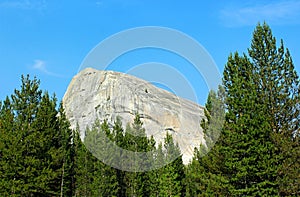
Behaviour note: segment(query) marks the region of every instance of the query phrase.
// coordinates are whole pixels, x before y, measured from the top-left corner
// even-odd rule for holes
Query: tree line
[[[172,135],[167,133],[163,144],[159,143],[156,148],[154,137],[147,137],[138,113],[135,117],[134,122],[124,130],[120,119],[118,117],[111,129],[106,121],[100,124],[97,120],[90,128],[86,128],[84,143],[80,138],[78,129],[70,130],[70,124],[65,115],[62,105],[56,106],[57,100],[54,96],[50,97],[48,93],[39,89],[40,81],[35,78],[31,80],[29,76],[22,76],[22,84],[20,90],[17,90],[1,104],[0,117],[0,196],[177,196],[184,193],[183,181],[184,177],[184,167],[178,146],[173,140]],[[103,136],[121,148],[135,152],[153,152],[152,157],[138,162],[143,162],[152,160],[163,161],[170,160],[167,165],[152,171],[139,171],[129,172],[114,168],[105,164],[101,160],[96,158],[92,150],[97,150],[96,153],[109,158],[113,150],[103,146],[104,140]],[[178,156],[172,163],[170,158],[174,158],[174,155]],[[140,163],[140,165],[147,165],[147,163]],[[158,167],[163,165],[157,163]]]
[[[120,119],[116,119],[111,128],[105,120],[102,124],[98,121],[85,130],[84,142],[80,139],[79,129],[71,130],[70,124],[65,115],[62,103],[58,106],[56,97],[39,88],[40,81],[36,78],[32,79],[28,76],[22,76],[20,89],[16,89],[12,95],[1,102],[0,111],[0,196],[164,196],[300,196],[300,148],[299,144],[300,130],[300,91],[299,78],[295,70],[291,55],[281,39],[279,46],[268,24],[262,23],[255,28],[251,45],[247,52],[241,54],[237,52],[230,54],[223,73],[223,83],[218,90],[210,92],[205,107],[205,119],[201,122],[206,142],[195,149],[193,160],[184,167],[178,145],[174,142],[171,134],[167,134],[162,143],[157,144],[152,136],[147,137],[140,116],[136,114],[134,121],[124,129]],[[152,152],[144,159],[133,161],[136,166],[153,164],[159,166],[154,170],[130,172],[111,167],[97,158],[101,157],[112,163],[122,161],[110,156],[114,149],[103,145],[107,141],[123,149],[135,152]],[[162,161],[169,161],[167,165],[160,167]],[[174,161],[174,155],[179,155]]]

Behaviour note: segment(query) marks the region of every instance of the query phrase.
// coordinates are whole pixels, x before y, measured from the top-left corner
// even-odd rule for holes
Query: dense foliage
[[[195,150],[195,157],[187,169],[188,185],[187,191],[190,196],[264,196],[300,196],[300,190],[300,160],[299,131],[300,110],[299,79],[297,75],[288,49],[284,48],[283,41],[280,42],[280,46],[277,48],[275,39],[272,34],[270,27],[265,23],[257,26],[254,32],[252,42],[247,54],[234,53],[229,56],[223,75],[223,87],[225,91],[225,99],[221,96],[211,93],[208,100],[220,100],[215,103],[225,102],[225,120],[220,138],[210,152],[202,158],[207,148],[201,145],[199,151]],[[216,127],[212,122],[213,116],[209,116],[215,111],[207,111],[208,120],[202,125],[204,129]]]
[[[178,145],[174,142],[171,134],[167,133],[163,141],[157,144],[153,137],[147,137],[139,114],[136,114],[134,121],[124,128],[118,117],[112,126],[105,121],[101,123],[97,121],[85,130],[84,143],[80,138],[79,129],[71,130],[62,105],[57,106],[57,99],[39,89],[40,81],[23,75],[20,89],[15,90],[13,94],[0,103],[0,196],[170,196],[300,196],[300,147],[299,143],[300,131],[300,89],[299,78],[295,70],[289,50],[285,48],[282,40],[278,48],[270,27],[264,23],[257,26],[253,34],[251,45],[247,53],[240,54],[236,52],[230,55],[223,74],[223,84],[217,92],[211,91],[207,100],[205,112],[206,118],[201,122],[206,142],[194,150],[194,157],[188,166],[184,166],[181,157],[174,157],[181,154]],[[151,152],[141,159],[134,159],[132,164],[136,169],[135,173],[111,167],[125,161],[126,154],[113,155],[115,146],[107,146],[109,143],[133,152]],[[141,171],[138,166],[147,166],[151,163],[159,167],[149,171]],[[162,161],[169,161],[167,165],[161,167]],[[105,158],[105,163],[98,159]]]
[[[22,76],[22,82],[21,89],[16,91],[11,97],[6,99],[1,105],[0,124],[0,196],[162,196],[184,196],[183,180],[184,176],[184,166],[180,157],[172,163],[170,159],[176,155],[180,156],[180,149],[173,141],[172,135],[167,134],[163,145],[159,144],[156,149],[154,137],[147,138],[144,127],[137,113],[132,125],[127,125],[125,132],[118,117],[111,129],[105,120],[101,125],[97,120],[92,126],[86,129],[84,144],[80,138],[78,130],[72,131],[61,104],[57,109],[55,96],[50,97],[47,92],[42,92],[39,88],[39,82],[36,78],[32,80],[27,76]],[[113,168],[99,160],[100,156],[120,163],[120,159],[111,156],[113,149],[106,145],[108,141],[124,149],[136,152],[153,152],[150,158],[134,162],[142,162],[137,165],[145,165],[152,160],[162,161],[170,160],[169,164],[156,170],[144,172],[138,169],[134,172],[128,172]]]
[[[63,113],[62,105],[57,109],[55,96],[51,97],[47,92],[42,93],[39,89],[39,81],[36,79],[30,80],[29,76],[22,77],[22,82],[21,89],[15,91],[11,98],[7,98],[2,104],[0,114],[0,196],[36,196],[43,195],[47,196],[72,195],[73,185],[72,178],[74,174],[73,169],[74,158],[73,149],[71,141],[72,131],[69,129],[70,125]]]

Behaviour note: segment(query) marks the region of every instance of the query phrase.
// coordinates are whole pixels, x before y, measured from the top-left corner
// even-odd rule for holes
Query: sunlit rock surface
[[[106,118],[111,126],[118,115],[121,119],[125,130],[127,122],[132,123],[136,112],[140,114],[142,120],[148,136],[153,135],[156,141],[159,142],[163,140],[167,132],[171,133],[178,144],[183,155],[183,160],[186,165],[192,157],[194,147],[198,147],[201,142],[204,142],[202,129],[200,127],[200,122],[204,115],[204,109],[195,103],[185,99],[180,98],[173,94],[165,90],[159,88],[143,80],[130,75],[111,71],[101,71],[90,68],[87,68],[73,77],[64,96],[63,101],[67,118],[70,120],[72,128],[75,128],[77,123],[79,125],[81,137],[84,138],[84,131],[87,126],[91,126],[97,118],[101,122]]]

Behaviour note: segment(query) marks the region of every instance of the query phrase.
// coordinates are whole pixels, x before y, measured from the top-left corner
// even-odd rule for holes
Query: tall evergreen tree
[[[188,194],[193,195],[198,194],[202,195],[269,196],[279,195],[290,196],[297,196],[299,192],[299,149],[299,138],[297,134],[299,127],[299,79],[294,68],[289,51],[284,48],[282,40],[280,47],[276,48],[276,41],[268,25],[264,23],[257,26],[254,32],[251,47],[248,51],[249,55],[231,54],[225,67],[223,80],[226,96],[226,118],[222,133],[217,143],[205,157],[200,156],[207,152],[207,147],[202,145],[199,151],[194,152],[196,156],[186,172],[195,178],[189,180]],[[210,113],[206,112],[208,121],[201,122],[206,136],[212,119]],[[199,186],[191,183],[193,179],[199,180]],[[203,182],[205,176],[210,180]],[[195,171],[199,171],[196,176]]]
[[[113,140],[113,135],[108,126],[107,122],[105,120],[102,124],[97,120],[94,124],[91,130],[87,132],[85,138],[84,143],[89,151],[94,155],[91,159],[93,165],[92,174],[91,191],[93,196],[117,196],[119,188],[117,178],[117,174],[115,169],[106,164],[101,160],[105,159],[106,163],[110,161],[113,149],[108,143],[114,143],[110,140]]]
[[[220,148],[222,144],[222,139],[223,135],[219,136],[222,130],[224,119],[225,112],[224,105],[224,89],[220,86],[217,93],[213,91],[209,93],[205,107],[205,116],[206,118],[202,120],[201,124],[204,134],[205,144],[201,144],[199,148],[195,148],[193,158],[190,164],[185,168],[186,176],[185,182],[187,186],[186,189],[186,196],[227,196],[229,187],[226,177],[222,175],[224,162],[223,157],[220,153]]]
[[[230,56],[224,71],[224,86],[227,94],[226,105],[228,111],[226,115],[226,120],[223,134],[225,143],[221,150],[225,158],[225,166],[231,172],[224,172],[229,179],[230,184],[234,187],[230,192],[235,195],[294,195],[299,191],[299,187],[297,183],[299,179],[299,171],[295,170],[295,166],[299,166],[298,158],[295,153],[299,152],[299,144],[294,136],[299,127],[299,80],[293,66],[289,52],[285,50],[281,40],[281,45],[277,50],[276,42],[268,25],[264,24],[259,24],[254,32],[251,48],[248,50],[249,54],[249,59],[246,55],[240,56],[237,53]],[[283,185],[288,186],[288,191],[284,191]],[[294,177],[292,181],[285,177]],[[286,147],[292,148],[288,151]],[[287,169],[283,166],[289,166]]]
[[[93,170],[93,164],[94,162],[93,157],[91,153],[84,145],[80,138],[78,126],[77,127],[76,132],[74,132],[74,147],[75,151],[74,158],[75,164],[74,168],[75,174],[75,196],[91,196],[92,194],[92,189],[91,184],[92,186]],[[87,133],[90,131],[86,131]]]
[[[14,115],[12,109],[11,103],[8,96],[1,106],[0,117],[0,184],[1,188],[0,193],[1,196],[13,196],[18,192],[15,185],[19,184],[21,180],[16,180],[15,175],[17,168],[18,160],[22,158],[21,153],[17,146],[19,142],[20,138],[16,131],[14,131]]]
[[[155,167],[155,169],[150,172],[151,181],[150,194],[151,197],[156,197],[160,195],[160,180],[161,176],[163,173],[163,167],[165,159],[165,156],[163,151],[163,147],[162,143],[159,143],[154,155],[153,156],[154,160],[155,159],[154,163]]]
[[[226,103],[227,107],[226,121],[224,126],[225,144],[222,148],[222,154],[225,155],[225,166],[229,171],[225,172],[233,188],[230,192],[234,195],[250,195],[254,196],[261,195],[277,195],[278,193],[276,181],[277,163],[274,143],[271,138],[271,131],[269,121],[265,116],[266,110],[266,106],[260,102],[254,75],[253,74],[253,66],[245,55],[241,57],[236,53],[228,58],[228,62],[224,71],[224,85],[227,95]]]
[[[157,170],[159,179],[158,182],[158,192],[159,196],[185,196],[185,186],[183,182],[184,178],[184,167],[182,159],[180,150],[178,144],[175,144],[175,143],[171,134],[167,133],[165,138],[164,141],[164,150],[163,148],[164,156],[164,161],[168,163],[168,164],[160,169]]]
[[[280,165],[278,172],[277,180],[280,188],[280,195],[294,195],[299,194],[300,188],[299,184],[300,178],[298,167],[300,166],[299,161],[300,150],[299,139],[300,117],[300,108],[299,104],[300,96],[299,92],[300,90],[299,78],[294,68],[294,65],[289,50],[285,48],[282,39],[280,42],[280,46],[277,48],[275,39],[269,26],[265,23],[262,25],[258,25],[254,31],[252,43],[248,51],[254,66],[254,73],[256,77],[257,90],[260,97],[260,102],[264,104],[267,108],[265,116],[269,119],[272,131],[272,136],[277,148],[278,162]]]
[[[150,196],[150,173],[146,171],[141,171],[141,167],[148,165],[150,161],[144,153],[145,158],[140,158],[136,157],[135,160],[132,160],[134,169],[137,171],[133,172],[129,172],[125,173],[126,193],[127,196]],[[146,153],[149,149],[150,141],[147,137],[139,114],[136,114],[131,128],[128,124],[127,126],[124,138],[127,144],[127,149],[136,153],[142,152]]]
[[[50,97],[47,92],[42,92],[39,88],[40,82],[36,78],[32,80],[27,76],[22,76],[21,90],[15,90],[14,94],[4,102],[1,111],[1,135],[1,156],[0,160],[1,166],[1,188],[4,195],[31,196],[56,196],[70,194],[71,188],[69,190],[63,190],[62,167],[65,149],[62,142],[63,140],[61,130],[62,125],[58,119],[58,112],[55,105],[57,101],[55,97]],[[66,139],[66,143],[70,143],[70,139]]]
[[[119,147],[126,149],[126,142],[124,139],[124,131],[122,127],[122,123],[120,117],[117,117],[114,123],[113,128],[113,132],[115,144]],[[126,191],[125,172],[119,169],[116,169],[117,179],[119,188],[118,195],[116,196],[121,197],[126,195]],[[119,161],[118,161],[121,166],[123,166],[123,162],[122,158],[124,158],[125,157],[121,154],[124,152],[121,152],[120,155],[116,155],[119,156]]]
[[[68,121],[64,111],[63,104],[61,103],[58,110],[59,114],[58,118],[59,124],[59,137],[61,145],[62,150],[61,152],[62,162],[61,171],[61,175],[60,184],[61,182],[60,191],[60,196],[73,196],[75,191],[75,157],[74,136],[74,131],[70,129],[70,125],[69,121]]]
[[[45,195],[49,192],[54,192],[55,195],[60,192],[61,182],[62,157],[63,149],[61,142],[59,126],[59,122],[57,118],[58,113],[56,109],[56,99],[50,99],[50,98],[47,92],[42,96],[35,118],[35,121],[31,125],[29,129],[31,131],[26,137],[28,141],[29,145],[25,143],[27,155],[30,161],[31,157],[35,158],[38,163],[28,163],[27,165],[31,168],[37,170],[37,175],[31,174],[29,181],[37,186],[38,184],[44,184],[40,187],[44,189],[40,193]],[[30,171],[34,173],[34,170]],[[35,180],[33,179],[38,178]]]
[[[17,151],[12,151],[10,157],[15,159],[14,161],[10,160],[8,164],[16,166],[10,171],[5,172],[12,175],[10,184],[12,184],[12,191],[10,191],[10,194],[23,195],[30,195],[37,194],[41,193],[43,189],[39,183],[35,185],[34,177],[38,178],[42,178],[40,171],[42,169],[36,168],[40,161],[36,158],[41,156],[39,151],[36,146],[39,144],[37,137],[39,137],[34,130],[35,130],[32,126],[34,123],[36,115],[38,110],[38,106],[41,101],[42,96],[42,92],[39,88],[40,81],[35,78],[34,80],[30,80],[29,76],[22,76],[22,80],[21,89],[19,90],[16,89],[11,96],[11,101],[12,111],[14,114],[14,121],[12,130],[5,132],[12,132],[11,134],[15,135],[15,138],[13,142],[14,146],[9,148]],[[16,164],[11,164],[14,162]],[[45,171],[48,173],[48,170]]]

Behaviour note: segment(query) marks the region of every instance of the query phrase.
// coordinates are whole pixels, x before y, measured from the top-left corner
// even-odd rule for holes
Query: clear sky
[[[234,51],[245,52],[250,45],[253,30],[259,21],[265,21],[270,25],[277,40],[282,39],[291,52],[298,74],[300,73],[300,1],[294,0],[262,0],[258,1],[216,0],[209,1],[193,0],[184,1],[174,0],[83,0],[73,1],[43,0],[0,0],[0,63],[1,67],[0,88],[0,100],[4,99],[6,95],[10,95],[14,89],[20,87],[20,76],[26,73],[41,79],[41,88],[46,89],[51,93],[55,93],[60,101],[65,91],[72,78],[78,71],[83,60],[90,50],[107,37],[124,30],[142,26],[161,26],[176,29],[196,39],[210,54],[221,72],[222,72],[229,53]],[[172,64],[172,61],[167,61],[168,54],[153,52],[155,53],[141,51],[120,61],[120,65],[127,62],[138,63],[153,61]],[[207,94],[207,87],[199,85],[197,92],[199,104],[204,104]],[[119,66],[114,69],[122,71]],[[136,61],[136,57],[143,58]],[[148,57],[147,53],[153,55]]]

